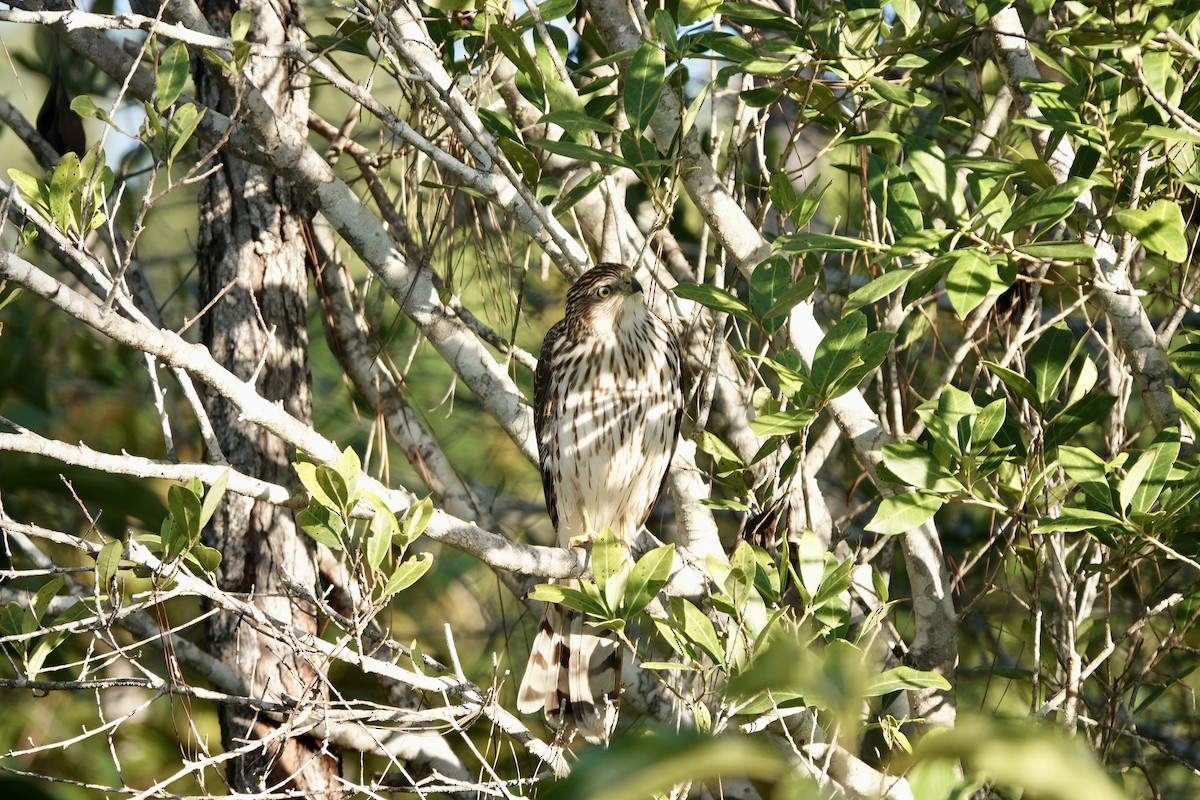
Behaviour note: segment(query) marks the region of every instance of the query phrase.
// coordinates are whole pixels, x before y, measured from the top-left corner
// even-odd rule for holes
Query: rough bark
[[[266,400],[280,403],[295,418],[309,422],[312,412],[306,325],[307,283],[301,228],[307,206],[289,184],[262,168],[229,156],[218,156],[218,167],[205,181],[200,192],[199,307],[213,303],[200,323],[203,340],[218,362],[255,387]],[[317,570],[313,543],[297,528],[290,510],[245,497],[229,497],[215,516],[206,537],[224,555],[218,578],[223,589],[242,594],[264,612],[306,632],[316,633],[316,619],[285,590],[285,579],[315,591]],[[242,748],[250,740],[265,740],[263,747],[250,749],[228,762],[228,781],[234,792],[293,789],[314,797],[336,797],[339,762],[320,741],[307,737],[278,737],[279,724],[244,706],[225,705],[220,714],[223,744],[227,751]],[[267,700],[287,697],[323,700],[327,691],[317,668],[304,657],[257,633],[235,614],[215,614],[208,628],[212,651],[244,678],[253,695]],[[308,114],[308,79],[286,60],[253,57],[231,84],[202,64],[196,70],[197,95],[209,106],[236,117],[240,85],[257,86],[279,123],[303,132]],[[226,459],[238,470],[273,483],[292,484],[293,448],[239,416],[239,410],[221,395],[212,394],[206,403]],[[251,38],[275,45],[299,37],[293,27],[297,8],[247,1],[208,0],[202,7],[213,30],[225,30],[232,15],[241,8],[252,13]]]

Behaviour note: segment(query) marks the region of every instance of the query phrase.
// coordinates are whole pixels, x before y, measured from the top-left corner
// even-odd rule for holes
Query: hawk
[[[618,540],[628,547],[659,496],[675,446],[683,405],[680,347],[668,325],[647,308],[640,285],[629,268],[618,264],[601,264],[585,272],[568,292],[564,319],[551,328],[544,339],[535,376],[535,423],[544,494],[559,547],[588,545],[596,533],[610,528]],[[618,640],[608,632],[589,625],[579,613],[547,604],[518,694],[518,708],[523,714],[542,710],[554,725],[572,724],[589,742],[606,741],[615,727],[621,664]]]

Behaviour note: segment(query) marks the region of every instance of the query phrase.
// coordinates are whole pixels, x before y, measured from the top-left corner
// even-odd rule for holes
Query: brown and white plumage
[[[653,507],[662,488],[675,445],[683,403],[679,347],[668,325],[647,309],[640,286],[627,267],[603,263],[586,272],[568,292],[565,318],[550,329],[544,340],[535,377],[535,420],[544,492],[559,546],[578,546],[603,529],[611,529],[619,541],[628,546]],[[554,724],[572,722],[589,741],[607,740],[615,723],[621,659],[616,638],[590,625],[577,613],[550,605],[538,631],[518,697],[518,709],[526,714],[542,709]]]

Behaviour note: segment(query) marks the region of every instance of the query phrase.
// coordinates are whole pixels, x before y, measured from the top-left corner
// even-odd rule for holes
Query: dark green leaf
[[[117,574],[123,549],[123,543],[119,540],[113,540],[104,545],[96,557],[97,584],[105,592]]]
[[[684,632],[690,642],[700,648],[717,664],[723,664],[723,651],[715,629],[708,617],[689,601],[681,597],[671,597],[671,604],[672,611],[675,617],[681,624]]]
[[[224,496],[230,474],[230,469],[226,468],[218,476],[206,492],[202,504],[199,521],[199,525],[202,530],[212,517]]]
[[[920,269],[914,267],[893,270],[885,273],[868,283],[853,291],[848,297],[843,306],[843,314],[853,311],[876,302],[905,285]]]
[[[1094,510],[1070,507],[1062,508],[1058,519],[1043,519],[1033,531],[1034,534],[1042,534],[1062,532],[1078,532],[1100,527],[1119,526],[1121,522],[1116,518],[1106,513]]]
[[[1180,443],[1174,431],[1165,432],[1161,439],[1147,448],[1127,473],[1126,480],[1132,485],[1128,490],[1124,480],[1120,487],[1120,499],[1123,507],[1127,507],[1131,513],[1148,513],[1166,485],[1170,473],[1180,452]]]
[[[866,337],[867,322],[865,316],[859,312],[852,312],[831,328],[817,346],[810,372],[812,380],[818,392],[829,398],[829,391],[838,379],[859,360],[859,349]]]
[[[155,90],[154,99],[156,108],[160,113],[175,103],[182,91],[188,77],[189,63],[186,46],[180,42],[174,42],[161,55],[159,65],[155,77]]]
[[[399,565],[382,589],[382,596],[389,597],[398,593],[409,587],[422,577],[432,565],[433,559],[431,553],[420,553],[418,556],[408,559]]]
[[[916,488],[942,493],[959,491],[963,490],[962,485],[947,469],[937,462],[933,454],[915,442],[903,442],[886,445],[882,450],[883,463],[887,470],[904,484]]]
[[[881,696],[892,692],[913,689],[921,689],[932,688],[947,691],[951,688],[950,683],[942,676],[934,672],[922,671],[905,666],[900,666],[889,669],[873,678],[863,694],[867,697]]]
[[[944,501],[941,497],[921,492],[909,492],[883,499],[874,517],[864,526],[866,530],[884,535],[896,535],[909,532],[928,521],[943,505]]]
[[[730,293],[707,284],[696,284],[680,283],[675,287],[674,292],[678,297],[698,303],[716,311],[727,313],[744,320],[753,321],[755,316],[749,307],[739,299]]]
[[[619,167],[632,167],[631,163],[621,156],[608,151],[570,141],[562,140],[558,141],[542,139],[532,142],[531,144],[551,153],[580,161]]]
[[[1111,218],[1122,229],[1133,235],[1149,251],[1162,255],[1171,261],[1182,262],[1187,258],[1188,245],[1182,211],[1177,201],[1165,199],[1158,199],[1145,209],[1122,209],[1115,212]]]
[[[332,510],[315,498],[309,501],[309,506],[296,514],[296,521],[303,531],[317,542],[335,551],[340,551],[344,548],[340,536],[345,527],[345,523],[340,514]]]
[[[1002,291],[1008,287],[1000,278],[998,263],[994,261],[981,249],[972,249],[955,250],[941,257],[949,263],[949,268],[945,278],[947,297],[961,320],[973,310],[988,296]]]
[[[1035,343],[1028,354],[1026,362],[1026,373],[1034,388],[1040,409],[1045,409],[1051,400],[1058,396],[1061,385],[1068,372],[1075,355],[1079,340],[1063,327],[1052,327],[1044,332]]]
[[[643,42],[631,59],[626,76],[624,98],[626,113],[634,134],[640,134],[650,123],[657,108],[659,99],[663,91],[665,76],[665,54],[655,42]]]
[[[674,544],[668,544],[645,553],[635,564],[627,582],[623,606],[623,613],[630,618],[638,614],[656,597],[668,580],[673,565],[674,551]]]
[[[1003,227],[1001,232],[1006,233],[1034,225],[1040,224],[1047,227],[1062,221],[1074,211],[1077,198],[1090,187],[1091,183],[1080,178],[1069,178],[1065,183],[1035,192],[1026,198],[1013,212]]]
[[[1003,367],[996,363],[986,359],[981,362],[1012,391],[1020,397],[1027,400],[1036,406],[1038,402],[1038,397],[1031,382],[1023,375],[1007,368]]]
[[[787,260],[779,255],[765,260],[754,269],[750,279],[749,298],[751,307],[768,333],[774,334],[786,319],[786,315],[767,315],[777,302],[791,287],[791,266]]]
[[[429,497],[425,497],[411,505],[405,514],[401,528],[402,543],[405,548],[423,533],[432,518],[434,511],[433,503]]]
[[[1067,441],[1086,425],[1101,422],[1115,403],[1113,396],[1094,391],[1086,394],[1080,399],[1055,416],[1045,433],[1045,445],[1047,449],[1052,449]]]
[[[1018,246],[1018,251],[1034,258],[1062,261],[1090,261],[1096,257],[1096,252],[1093,246],[1084,242],[1076,241],[1049,242],[1029,243]]]
[[[762,415],[752,420],[749,424],[750,429],[756,435],[762,437],[787,435],[802,430],[810,424],[816,413],[807,409],[791,409]]]
[[[604,179],[603,172],[596,170],[588,173],[563,194],[554,207],[553,212],[556,217],[564,214],[594,190]]]

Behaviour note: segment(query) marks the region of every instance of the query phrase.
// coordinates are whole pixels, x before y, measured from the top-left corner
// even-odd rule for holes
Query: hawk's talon
[[[594,543],[596,537],[594,532],[588,532],[573,536],[568,539],[568,547],[573,548],[577,547],[590,548]]]

